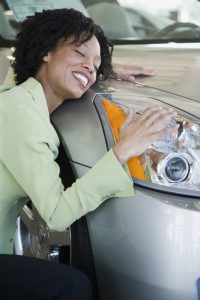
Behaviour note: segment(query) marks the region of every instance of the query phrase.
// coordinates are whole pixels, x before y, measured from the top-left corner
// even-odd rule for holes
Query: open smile
[[[87,76],[80,73],[74,72],[73,73],[74,77],[80,82],[83,87],[87,87],[87,85],[89,81],[88,77]]]

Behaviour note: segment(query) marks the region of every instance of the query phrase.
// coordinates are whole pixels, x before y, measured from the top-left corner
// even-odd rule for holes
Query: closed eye
[[[82,51],[75,49],[74,49],[76,53],[82,57],[85,57],[85,53],[82,52]],[[94,65],[95,72],[97,72],[100,66],[99,67],[99,63],[98,65]]]
[[[75,52],[79,54],[80,56],[84,57],[85,56],[84,53],[80,52],[79,50],[75,50]]]

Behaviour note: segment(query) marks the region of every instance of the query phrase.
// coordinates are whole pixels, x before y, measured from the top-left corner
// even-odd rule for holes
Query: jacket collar
[[[49,119],[49,112],[46,99],[45,96],[44,91],[40,82],[35,79],[36,78],[31,77],[28,79],[23,83],[21,85],[26,91],[30,93],[33,99],[40,108],[48,117]]]

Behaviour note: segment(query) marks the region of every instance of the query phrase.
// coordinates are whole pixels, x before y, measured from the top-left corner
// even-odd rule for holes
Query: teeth
[[[80,80],[85,87],[87,86],[88,81],[87,77],[86,77],[83,75],[79,73],[74,73],[74,75],[77,79],[81,79]]]

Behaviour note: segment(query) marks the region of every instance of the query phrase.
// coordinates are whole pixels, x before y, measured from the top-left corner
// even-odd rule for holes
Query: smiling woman
[[[76,22],[71,18],[61,18],[60,23],[54,22],[63,10],[56,9],[58,10],[52,10],[44,11],[42,15],[36,12],[35,16],[30,16],[22,25],[22,31],[19,35],[16,43],[15,60],[14,64],[13,64],[16,76],[15,79],[17,84],[21,83],[31,76],[35,76],[43,61],[44,56],[47,55],[49,50],[54,50],[62,44],[62,42],[68,39],[67,44],[75,45],[81,47],[82,44],[89,41],[93,35],[95,36],[101,49],[101,55],[102,61],[99,69],[97,73],[97,80],[100,74],[107,78],[112,72],[111,58],[112,50],[112,44],[105,36],[101,28],[93,23],[92,19],[84,17],[81,13],[72,9],[68,10],[76,16],[77,20]],[[40,30],[40,26],[44,26],[42,32]],[[84,18],[85,23],[83,25],[83,21],[80,15]],[[51,37],[49,37],[49,31],[51,31]],[[34,17],[35,22],[31,22]],[[52,22],[49,21],[52,16]],[[100,52],[95,55],[99,56]],[[48,36],[48,39],[44,38]]]
[[[111,196],[118,197],[134,196],[132,180],[123,165],[132,157],[140,154],[154,141],[164,135],[173,133],[177,129],[177,125],[159,130],[161,124],[176,115],[173,111],[157,107],[149,108],[134,122],[134,111],[129,112],[121,128],[118,143],[104,155],[98,163],[84,176],[69,188],[65,189],[60,178],[60,170],[56,160],[58,154],[59,138],[50,121],[49,114],[64,102],[69,99],[81,97],[92,84],[101,77],[106,78],[113,73],[111,63],[112,45],[105,36],[101,28],[81,13],[72,9],[58,9],[43,11],[27,18],[22,24],[22,29],[17,38],[13,66],[15,77],[16,85],[0,94],[0,118],[1,136],[0,159],[0,254],[12,254],[16,218],[29,197],[40,215],[50,228],[57,230],[64,230],[80,217],[95,209]],[[1,293],[8,299],[90,299],[91,293],[90,284],[83,274],[73,269],[44,262],[36,262],[28,258],[0,255],[0,277]],[[24,290],[24,283],[30,273],[35,280],[28,280]],[[7,278],[4,273],[9,274]],[[113,174],[116,175],[113,181]]]

